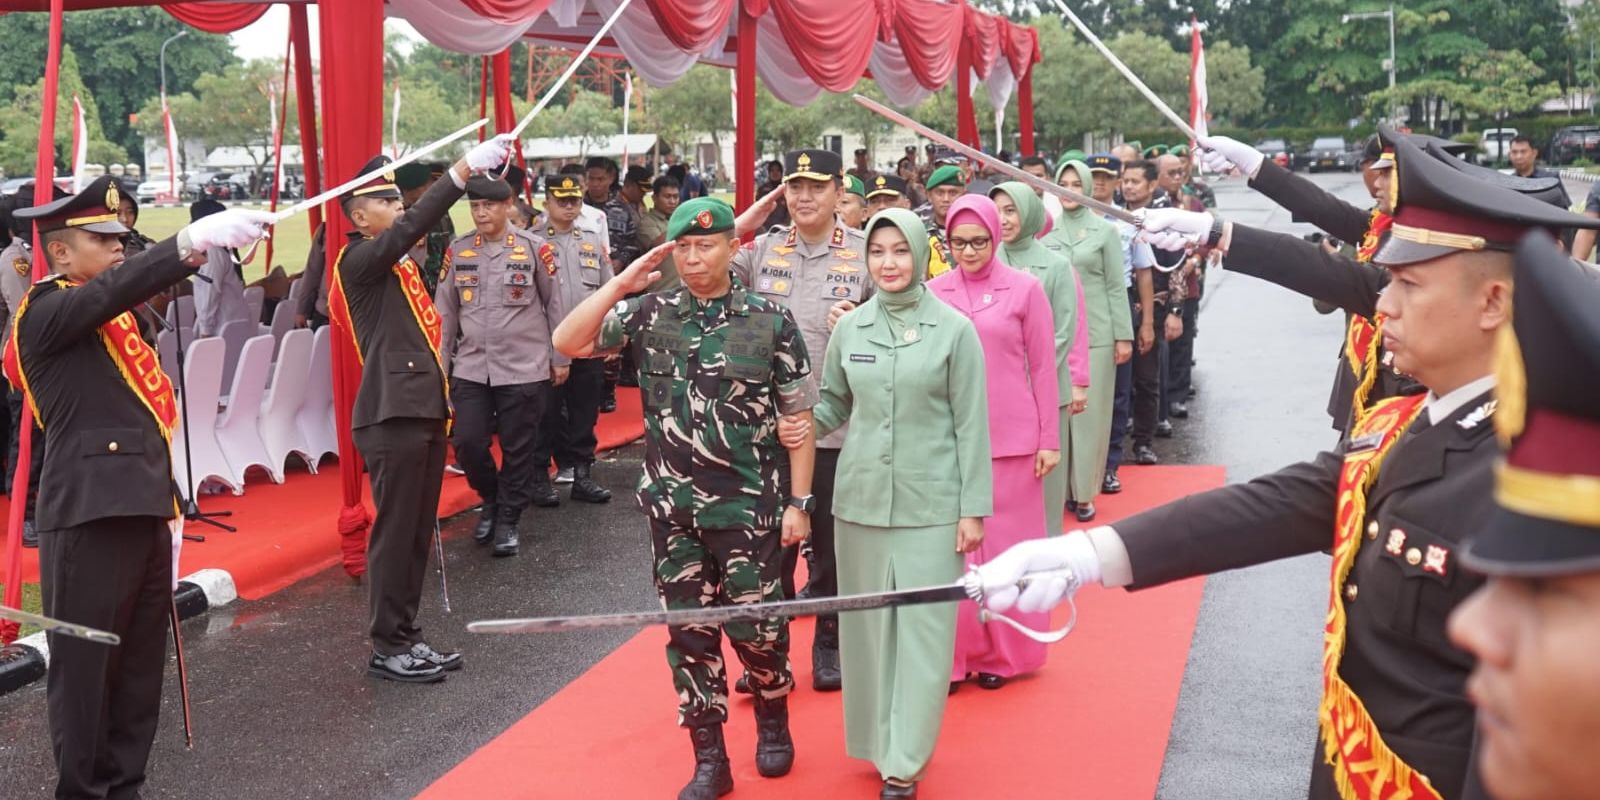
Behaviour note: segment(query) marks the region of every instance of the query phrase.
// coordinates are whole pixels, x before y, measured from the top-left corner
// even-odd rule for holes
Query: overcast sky
[[[230,35],[237,56],[246,59],[266,58],[280,61],[285,53],[289,23],[289,12],[286,6],[276,3],[256,22]],[[389,29],[398,30],[419,41],[422,37],[406,22],[399,19],[391,19],[385,22]],[[318,38],[318,21],[314,7],[308,15],[309,19],[313,58],[317,58]]]

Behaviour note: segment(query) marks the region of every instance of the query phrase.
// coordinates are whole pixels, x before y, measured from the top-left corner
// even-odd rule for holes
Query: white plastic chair
[[[224,324],[220,332],[220,337],[225,343],[225,355],[222,376],[224,388],[232,385],[234,375],[246,342],[259,335],[259,324],[249,320],[233,320]],[[232,403],[231,393],[223,395],[224,406]]]
[[[287,298],[278,303],[274,311],[269,331],[276,343],[275,348],[274,359],[280,357],[285,336],[294,329],[296,312],[294,304]]]
[[[304,397],[296,418],[308,444],[310,458],[307,463],[314,474],[317,464],[327,455],[338,455],[338,441],[334,424],[331,349],[332,326],[324,325],[314,334]]]
[[[157,335],[157,349],[160,366],[165,373],[176,382],[177,349],[175,332],[171,330],[161,330]]]
[[[186,403],[186,424],[180,424],[171,448],[174,475],[187,490],[187,496],[193,499],[200,484],[211,477],[221,480],[236,494],[242,494],[239,485],[233,482],[227,460],[219,446],[215,431],[225,345],[219,337],[210,337],[191,342],[185,357],[184,382],[185,396],[179,396],[180,403]],[[188,446],[193,468],[191,473],[185,459],[185,442]]]
[[[250,312],[248,319],[257,326],[261,325],[265,295],[265,288],[259,285],[246,287],[243,294],[246,305]]]
[[[273,473],[273,463],[259,433],[259,421],[273,344],[270,336],[263,335],[251,338],[244,344],[229,392],[230,403],[215,424],[215,437],[230,471],[228,477],[234,485],[236,494],[242,494],[247,468],[258,465]],[[281,471],[274,475],[274,482],[282,482]]]
[[[316,471],[315,463],[310,454],[310,445],[298,421],[298,414],[303,404],[310,370],[313,335],[310,330],[290,330],[281,342],[277,360],[273,367],[271,387],[260,409],[259,433],[266,450],[268,461],[267,470],[275,482],[283,483],[286,459],[293,454],[309,465],[313,475]]]
[[[182,295],[177,298],[175,302],[168,304],[167,319],[172,326],[184,328],[186,333],[184,341],[194,341],[190,334],[195,324],[194,299],[192,295]]]

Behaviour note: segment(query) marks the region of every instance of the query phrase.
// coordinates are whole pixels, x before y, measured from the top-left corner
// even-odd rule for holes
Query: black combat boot
[[[694,748],[696,764],[693,777],[678,794],[678,800],[711,800],[733,792],[733,782],[731,768],[725,747],[721,722],[689,729]]]
[[[594,481],[591,476],[592,464],[579,464],[574,467],[574,479],[571,491],[571,498],[576,501],[592,503],[608,503],[612,496],[612,492]]]
[[[787,696],[767,700],[757,694],[754,702],[758,734],[756,750],[756,762],[759,773],[764,777],[778,777],[788,774],[794,762],[794,746],[789,730],[788,721]]]
[[[492,538],[497,506],[487,502],[482,505],[479,518],[474,529],[473,538],[476,543],[480,545],[488,544]]]
[[[514,556],[518,554],[519,543],[518,514],[515,510],[500,513],[493,526],[493,556],[498,557]]]
[[[545,470],[536,470],[531,486],[531,501],[534,506],[547,508],[560,506],[560,496]]]
[[[814,690],[828,692],[840,690],[842,683],[840,664],[838,636],[838,621],[836,617],[817,617],[812,652],[812,685]]]

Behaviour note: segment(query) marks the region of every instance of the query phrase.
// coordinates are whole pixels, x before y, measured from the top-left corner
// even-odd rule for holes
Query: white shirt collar
[[[1491,374],[1472,381],[1442,396],[1437,395],[1430,391],[1424,403],[1424,407],[1429,414],[1429,424],[1437,424],[1450,416],[1469,401],[1495,387],[1495,376]]]

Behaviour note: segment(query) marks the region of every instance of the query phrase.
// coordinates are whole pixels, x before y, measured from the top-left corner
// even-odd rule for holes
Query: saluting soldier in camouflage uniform
[[[775,436],[779,414],[808,418],[817,398],[802,332],[789,311],[733,282],[728,266],[738,248],[733,211],[719,199],[699,198],[680,205],[669,221],[667,243],[640,258],[569,313],[553,335],[557,350],[575,359],[631,345],[635,351],[646,418],[646,455],[636,500],[650,520],[657,591],[666,609],[781,600],[779,547],[796,544],[809,534],[814,441],[787,452]],[[787,622],[773,618],[760,623],[671,627],[667,654],[679,700],[679,723],[690,729],[697,759],[694,777],[679,795],[680,800],[715,798],[732,791],[732,775],[721,733],[727,714],[727,683],[721,655],[721,632],[726,632],[755,692],[758,772],[769,778],[787,774],[794,760],[785,698],[794,687],[788,656]],[[659,276],[651,270],[671,251],[684,287],[627,299]],[[789,474],[789,499],[780,503],[783,473]]]
[[[831,331],[829,320],[865,301],[872,293],[864,258],[867,242],[862,231],[847,226],[836,217],[842,189],[843,166],[839,155],[829,150],[798,150],[785,154],[784,197],[793,225],[775,227],[738,252],[732,264],[735,275],[747,289],[790,310],[802,331],[808,351],[820,359],[826,351]],[[834,596],[837,592],[832,502],[839,452],[844,440],[843,428],[819,440],[814,487],[817,496],[807,594],[816,597]],[[837,691],[841,686],[838,649],[838,616],[818,616],[812,652],[814,690]],[[784,551],[785,594],[794,594],[794,577],[799,555],[798,549]],[[746,693],[748,685],[742,679],[736,690]]]

